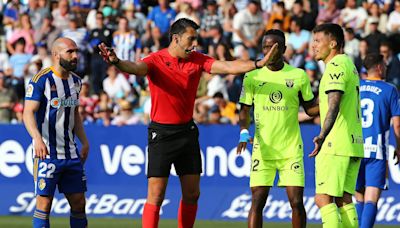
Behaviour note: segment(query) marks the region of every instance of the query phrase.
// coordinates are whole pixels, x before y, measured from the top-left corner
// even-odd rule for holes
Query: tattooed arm
[[[340,103],[342,95],[342,91],[330,91],[328,95],[328,107],[329,107],[321,130],[319,135],[313,139],[314,145],[315,143],[315,148],[309,155],[309,157],[313,157],[317,155],[319,152],[325,139],[333,127],[339,112]]]

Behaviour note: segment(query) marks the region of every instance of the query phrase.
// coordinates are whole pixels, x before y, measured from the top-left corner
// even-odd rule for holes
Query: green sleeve
[[[314,99],[314,95],[312,91],[311,84],[309,78],[305,72],[303,70],[303,82],[301,86],[301,93],[302,97],[305,102],[310,101],[313,99]]]
[[[324,91],[325,93],[331,91],[335,90],[337,91],[341,91],[345,92],[346,82],[345,78],[346,80],[347,75],[344,75],[347,73],[344,68],[343,65],[336,64],[332,62],[328,64],[324,73],[324,76],[326,81]]]
[[[252,81],[253,81],[249,75],[247,73],[244,77],[243,83],[240,96],[239,103],[245,104],[248,105],[252,105],[253,103],[253,90]]]

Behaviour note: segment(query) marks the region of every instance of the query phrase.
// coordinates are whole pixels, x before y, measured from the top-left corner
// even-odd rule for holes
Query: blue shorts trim
[[[365,187],[376,187],[382,189],[386,188],[385,187],[386,169],[386,160],[382,160],[373,158],[366,158],[362,159],[361,163],[357,180],[356,189],[357,191],[361,190]]]

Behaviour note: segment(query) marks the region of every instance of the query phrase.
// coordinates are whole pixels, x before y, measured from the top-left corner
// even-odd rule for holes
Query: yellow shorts
[[[304,169],[303,156],[301,156],[284,159],[274,160],[264,160],[259,156],[253,156],[252,160],[252,164],[250,176],[250,187],[263,186],[273,186],[277,170],[278,171],[279,177],[278,186],[295,186],[304,187],[304,178],[305,180]]]
[[[356,185],[357,178],[361,160],[361,158],[355,157],[340,156],[328,154],[320,153],[316,156],[315,163],[315,167],[316,175],[315,173],[316,183],[316,194],[325,194],[336,197],[342,197],[344,192],[354,194]]]

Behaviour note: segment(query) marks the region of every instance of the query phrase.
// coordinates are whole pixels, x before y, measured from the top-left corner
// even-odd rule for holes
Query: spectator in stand
[[[46,18],[50,14],[49,9],[48,7],[41,7],[38,0],[29,0],[28,3],[29,8],[28,8],[27,12],[32,23],[32,26],[35,31],[40,29],[43,23],[45,17]]]
[[[99,94],[102,89],[103,91],[102,82],[106,77],[107,65],[103,61],[102,57],[98,54],[99,52],[98,45],[102,42],[109,46],[113,45],[112,44],[112,39],[113,30],[109,29],[104,23],[104,17],[101,11],[96,12],[96,28],[91,31],[89,37],[90,50],[91,58],[90,65],[91,73],[89,78],[92,87],[95,94]]]
[[[125,100],[122,100],[119,102],[120,112],[111,122],[111,125],[123,126],[128,125],[132,125],[140,123],[140,118],[136,115],[134,114],[133,109],[130,103],[131,102],[129,102]]]
[[[298,20],[300,23],[301,28],[310,31],[314,28],[316,23],[315,24],[316,15],[314,15],[310,12],[306,12],[304,9],[304,5],[302,0],[296,0],[293,5],[292,10],[292,20]]]
[[[378,19],[378,30],[382,32],[382,33],[386,33],[387,29],[386,28],[388,17],[389,16],[385,13],[381,13],[379,10],[379,7],[377,3],[372,3],[369,9],[368,10],[369,16],[367,17]],[[367,22],[364,29],[364,33],[363,36],[366,36],[370,34],[370,26],[369,22],[370,22],[367,18]]]
[[[238,12],[235,6],[232,2],[228,2],[230,3],[227,3],[225,9],[224,7],[223,15],[224,13],[223,26],[223,33],[225,38],[230,41],[232,39],[233,31],[234,33],[233,25],[233,21],[234,15]]]
[[[323,6],[319,11],[318,16],[316,19],[316,24],[331,23],[338,23],[340,14],[340,10],[337,8],[335,0],[326,0],[328,1],[323,1]]]
[[[202,18],[200,26],[200,42],[201,42],[204,49],[205,53],[208,53],[209,47],[210,46],[212,42],[213,36],[212,32],[210,33],[211,28],[216,27],[222,27],[223,17],[222,15],[218,13],[218,6],[216,1],[214,0],[207,0],[207,8]]]
[[[355,58],[354,62],[357,69],[360,74],[361,72],[361,71],[363,67],[363,62],[367,54],[369,53],[368,48],[368,44],[366,40],[365,39],[361,39],[359,43],[359,55]]]
[[[339,20],[339,24],[343,26],[344,27],[348,27],[353,28],[356,34],[362,34],[364,30],[365,24],[368,17],[368,15],[365,9],[357,6],[356,0],[346,0],[346,6],[341,12]]]
[[[71,16],[68,0],[60,0],[58,3],[58,7],[52,11],[53,23],[54,27],[60,31],[64,31],[63,30],[68,28],[69,27],[69,23]]]
[[[147,29],[147,37],[149,37],[151,33],[151,29],[154,27],[158,27],[160,30],[162,34],[168,33],[170,26],[174,21],[176,14],[175,10],[171,9],[169,5],[169,0],[158,0],[158,6],[154,7],[148,15],[147,20],[148,18]]]
[[[353,62],[359,54],[359,47],[360,43],[358,39],[356,38],[355,37],[354,30],[351,28],[346,28],[345,31],[344,35],[345,39],[344,53],[346,54],[353,59]]]
[[[307,54],[308,46],[309,43],[311,38],[311,33],[301,27],[301,23],[300,19],[293,19],[291,23],[291,33],[289,34],[289,38],[287,42],[287,44],[292,46],[294,51],[295,52],[293,57],[292,57],[295,61],[296,62],[295,67],[301,67],[304,65],[304,61]]]
[[[382,33],[378,30],[379,19],[378,18],[370,17],[372,18],[368,18],[368,22],[370,25],[370,33],[368,36],[364,37],[368,44],[368,49],[369,53],[374,53],[379,52],[379,48],[382,42],[386,41],[387,39],[386,35]]]
[[[98,101],[98,97],[97,95],[93,96],[90,96],[90,86],[88,82],[82,82],[81,93],[80,91],[79,100],[80,104],[88,114],[89,115],[93,118],[94,116],[94,111],[96,107]]]
[[[19,18],[18,23],[15,29],[12,33],[10,38],[8,39],[7,44],[7,49],[10,54],[14,54],[15,51],[13,46],[18,39],[23,38],[25,41],[25,48],[24,52],[26,53],[33,54],[35,50],[34,35],[34,31],[31,24],[29,15],[27,14],[21,14]]]
[[[400,31],[400,0],[395,0],[394,5],[394,11],[393,11],[390,13],[387,25],[387,31],[389,31],[391,33],[399,33]]]
[[[107,105],[103,105],[103,104],[99,106],[97,110],[95,110],[95,124],[100,126],[104,126],[106,127],[111,125],[112,117],[112,111]]]
[[[136,11],[135,5],[133,4],[127,4],[123,9],[124,15],[128,20],[129,23],[128,26],[130,30],[133,30],[137,32],[140,38],[145,32],[147,20],[144,14],[140,12]]]
[[[237,51],[239,49],[243,50],[243,46],[247,51],[250,59],[256,59],[260,53],[260,47],[261,39],[264,33],[264,27],[262,15],[259,9],[259,1],[249,1],[249,2],[246,8],[240,11],[234,16],[234,20],[233,24],[234,28],[234,32],[232,40],[233,41],[233,45],[236,50],[235,56],[239,56],[242,54]]]
[[[12,116],[12,110],[17,99],[13,89],[7,88],[5,85],[5,78],[4,74],[0,71],[0,123],[10,123]]]
[[[193,21],[197,24],[200,25],[200,18],[199,18],[194,10],[190,4],[186,2],[184,2],[179,4],[179,13],[176,15],[175,20],[175,21],[181,18],[187,18]]]
[[[211,107],[208,112],[208,119],[207,124],[219,124],[224,123],[222,119],[221,111],[220,110],[218,106],[215,105]]]
[[[51,16],[50,15],[44,19],[40,29],[35,31],[35,33],[34,37],[35,43],[43,42],[45,44],[48,51],[49,53],[51,50],[51,46],[55,40],[59,37],[60,33],[60,30],[59,30],[53,25],[52,20],[53,20]]]
[[[132,88],[127,80],[123,74],[118,72],[115,66],[111,65],[110,65],[107,70],[107,78],[105,78],[103,82],[103,86],[104,90],[111,99],[115,102],[119,99],[128,97],[131,93],[132,92]]]
[[[370,9],[372,6],[372,4],[377,4],[379,9],[380,13],[387,14],[389,13],[391,5],[392,5],[393,1],[394,0],[364,0],[363,3],[364,8],[366,9]]]
[[[213,99],[215,104],[219,109],[221,117],[221,122],[228,123],[236,125],[237,124],[239,120],[238,111],[235,103],[226,100],[221,92],[218,92],[214,94]]]
[[[291,19],[290,14],[285,8],[285,3],[282,1],[280,1],[273,5],[272,15],[268,18],[268,22],[266,26],[265,30],[269,30],[272,29],[273,22],[277,19],[283,21],[283,32],[288,32],[290,27],[290,23]]]
[[[397,87],[399,88],[400,86],[400,62],[397,56],[393,53],[391,45],[387,42],[382,42],[379,49],[380,50],[380,54],[383,55],[385,63],[387,68],[386,71],[386,75],[385,77],[387,82],[389,82],[393,84]]]
[[[115,49],[117,56],[122,59],[126,59],[130,61],[138,61],[140,58],[142,45],[140,40],[137,36],[136,32],[129,29],[128,23],[128,19],[124,17],[120,17],[118,24],[118,30],[114,32],[112,45]]]
[[[19,99],[23,98],[25,93],[24,83],[24,79],[25,71],[27,68],[29,64],[33,54],[25,53],[25,49],[26,43],[24,39],[25,38],[19,38],[15,43],[13,48],[15,52],[11,55],[10,60],[10,68],[13,69],[13,79],[12,83],[13,87],[15,90]]]

